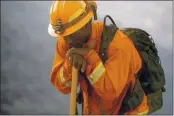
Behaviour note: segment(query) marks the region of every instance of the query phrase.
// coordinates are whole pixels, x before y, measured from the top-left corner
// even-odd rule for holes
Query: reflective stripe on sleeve
[[[89,80],[91,84],[95,84],[100,78],[105,71],[105,68],[101,60],[100,63],[98,65],[94,70],[88,77]]]
[[[65,82],[65,79],[63,75],[63,67],[61,67],[60,70],[60,79],[61,83],[68,87],[72,86],[71,85],[71,81]]]

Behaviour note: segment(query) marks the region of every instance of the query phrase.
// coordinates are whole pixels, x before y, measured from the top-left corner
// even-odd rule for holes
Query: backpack
[[[158,110],[162,107],[163,103],[162,93],[166,91],[164,87],[165,83],[165,77],[164,73],[159,56],[158,57],[158,52],[154,42],[151,36],[145,31],[141,29],[137,28],[120,28],[122,29],[118,29],[123,32],[130,39],[131,39],[140,56],[142,60],[142,67],[136,75],[135,77],[137,80],[135,85],[132,92],[131,90],[130,92],[130,88],[129,88],[123,101],[122,106],[120,112],[120,114],[122,114],[126,111],[135,109],[136,107],[140,105],[143,99],[144,93],[146,94],[148,102],[149,110],[148,114],[150,114]],[[104,27],[100,44],[99,55],[103,63],[108,59],[107,53],[109,45],[112,40],[113,39],[118,28],[112,18],[108,15],[107,14],[104,18]],[[106,18],[108,18],[111,20],[112,24],[108,25],[106,25]]]

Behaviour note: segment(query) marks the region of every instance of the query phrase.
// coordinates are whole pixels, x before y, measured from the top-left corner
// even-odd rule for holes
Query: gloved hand
[[[85,72],[86,68],[86,65],[87,63],[83,56],[79,54],[73,53],[68,54],[68,58],[67,56],[69,63],[70,64],[68,65],[73,66],[80,71],[81,69],[81,72]]]
[[[96,41],[94,38],[89,44],[85,46],[84,44],[83,48],[71,48],[67,51],[66,56],[68,59],[70,63],[70,66],[73,66],[78,69],[82,71],[80,72],[84,72],[86,69],[87,62],[84,57],[85,56],[94,48]]]

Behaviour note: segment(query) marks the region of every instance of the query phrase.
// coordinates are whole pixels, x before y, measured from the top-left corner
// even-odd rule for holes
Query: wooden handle
[[[70,115],[75,115],[76,109],[76,98],[77,86],[78,74],[78,70],[73,67],[72,70],[72,81],[71,90],[70,103]]]

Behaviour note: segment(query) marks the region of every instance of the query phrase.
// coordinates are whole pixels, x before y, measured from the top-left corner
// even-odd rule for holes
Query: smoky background
[[[56,43],[56,39],[48,35],[49,13],[51,1],[1,1],[1,114],[69,114],[69,95],[64,95],[55,90],[51,84],[49,78],[55,50]],[[156,44],[166,76],[166,88],[167,90],[164,94],[164,107],[154,114],[173,114],[173,105],[172,107],[173,96],[172,85],[173,81],[172,76],[172,43],[172,1],[97,1],[98,7],[98,15],[99,21],[103,21],[103,17],[107,14],[111,15],[119,27],[138,27],[144,29],[152,35]],[[79,109],[82,106],[78,105]]]

